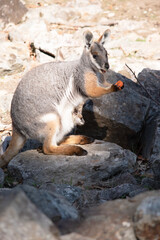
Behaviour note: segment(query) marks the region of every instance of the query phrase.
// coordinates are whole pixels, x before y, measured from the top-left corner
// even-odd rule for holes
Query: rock
[[[2,113],[6,112],[10,112],[11,101],[13,96],[13,94],[9,94],[5,91],[0,91],[0,96],[1,100],[0,105],[0,112]]]
[[[151,96],[151,97],[147,94],[145,90],[142,88],[142,94],[148,98],[148,100],[152,98],[150,108],[144,122],[144,125],[142,135],[141,145],[143,146],[142,149],[142,156],[146,158],[152,163],[156,161],[159,161],[160,157],[160,103],[159,98],[160,92],[159,94],[160,86],[160,71],[153,70],[149,69],[145,69],[138,75],[138,79]],[[160,172],[157,175],[157,172],[156,167],[152,166],[155,171],[155,176],[157,177],[158,176]]]
[[[119,198],[123,199],[127,197],[132,197],[145,191],[146,191],[146,189],[138,185],[129,184],[125,183],[126,184],[122,184],[115,187],[104,189],[99,186],[97,186],[96,185],[94,190],[85,190],[77,202],[77,206],[78,205],[80,209],[87,208],[93,206],[100,205],[100,204],[110,200],[120,199]],[[99,187],[99,190],[96,190],[98,189]],[[97,187],[97,189],[95,188]]]
[[[135,228],[136,237],[140,240],[159,239],[160,237],[160,196],[152,196],[144,199],[138,207],[137,207],[134,218],[135,223],[134,230]]]
[[[112,177],[112,178],[105,181],[104,180],[104,184],[102,185],[103,187],[112,188],[122,184],[129,183],[127,184],[132,184],[136,185],[137,183],[136,179],[135,179],[131,173],[127,172],[123,172],[121,173],[116,175]]]
[[[25,152],[24,151],[33,149],[37,149],[42,147],[42,144],[36,140],[32,139],[28,139],[25,144],[23,148],[19,151],[21,152]],[[3,154],[6,150],[10,142],[11,138],[11,136],[3,136],[1,140],[2,141],[0,147],[0,153]]]
[[[0,188],[3,186],[4,182],[4,173],[2,169],[0,167]]]
[[[122,80],[124,83],[124,89],[118,92],[105,95],[103,97],[87,101],[84,107],[83,114],[85,121],[85,125],[78,128],[77,133],[82,133],[86,135],[91,136],[98,139],[102,139],[111,142],[117,143],[124,148],[128,148],[135,152],[136,152],[137,148],[137,143],[139,139],[139,134],[142,130],[145,118],[148,112],[150,105],[150,100],[145,97],[141,96],[141,87],[135,83],[121,75],[114,72],[110,70],[111,71],[107,71],[106,76],[107,81],[114,83],[119,80]]]
[[[152,169],[154,174],[155,180],[158,181],[160,180],[160,103],[159,99],[160,93],[160,71],[156,70],[146,69],[144,69],[138,76],[139,81],[142,83],[145,88],[150,94],[152,99],[152,103],[150,107],[150,110],[146,118],[143,134],[142,141],[143,147],[142,151],[142,155],[149,160]],[[143,89],[143,95],[146,95],[146,97],[150,98],[150,97]]]
[[[21,185],[17,187],[21,189],[22,189],[30,200],[35,204],[38,209],[42,211],[45,215],[53,221],[55,222],[61,219],[77,219],[78,217],[78,213],[76,209],[72,206],[71,206],[67,200],[65,200],[63,196],[59,194],[45,190],[41,189],[37,189],[34,187],[26,185]]]
[[[40,209],[44,212],[52,219],[56,216],[60,218],[65,218],[61,212],[51,213],[50,209],[42,209],[43,205],[43,195],[45,199],[49,198],[53,199],[52,208],[54,208],[56,203],[54,203],[57,194],[61,195],[68,201],[78,209],[81,209],[92,205],[96,205],[108,200],[129,196],[135,191],[140,191],[138,193],[145,190],[140,186],[138,186],[136,180],[131,174],[134,170],[136,162],[136,155],[128,150],[124,150],[120,147],[118,145],[98,140],[91,144],[83,145],[83,148],[88,151],[88,155],[79,157],[75,156],[49,156],[39,153],[35,150],[30,150],[19,154],[8,164],[8,170],[11,176],[16,178],[16,180],[21,181],[26,184],[39,187],[42,190],[34,190],[36,199],[40,198]],[[62,212],[67,215],[67,218],[74,218],[74,208],[70,208],[70,215],[66,212],[65,207],[62,207]],[[29,196],[31,200],[33,195],[31,190]],[[49,216],[53,213],[53,217]]]
[[[49,182],[53,182],[57,184],[61,184],[63,183],[71,185],[78,185],[86,187],[91,187],[103,183],[110,178],[125,171],[132,172],[134,168],[136,161],[136,155],[128,150],[125,150],[115,144],[101,141],[95,141],[93,144],[83,145],[83,148],[88,151],[88,155],[84,156],[64,156],[44,155],[43,153],[39,153],[35,150],[27,151],[19,154],[9,163],[8,168],[11,175],[14,176],[25,183],[33,185],[34,184],[41,186],[43,184]]]
[[[117,176],[111,178],[101,183],[94,186],[94,184],[91,189],[78,187],[76,186],[72,186],[65,184],[56,184],[52,183],[42,184],[40,188],[41,189],[46,189],[54,193],[57,193],[65,197],[68,201],[79,209],[87,208],[92,206],[99,205],[99,204],[109,200],[113,200],[119,198],[133,197],[134,196],[138,194],[147,190],[147,189],[140,185],[139,186],[133,176],[129,173],[122,173]]]
[[[0,239],[7,240],[29,240],[27,239],[34,240],[40,240],[38,239],[47,240],[59,240],[59,233],[57,229],[51,221],[32,204],[23,192],[19,190],[12,190],[10,191],[6,191],[0,192],[0,209],[1,213],[0,218]]]
[[[142,192],[146,190],[145,189],[137,185],[125,183],[124,184],[117,186],[113,188],[101,191],[101,199],[108,200],[112,200],[120,198],[126,198],[127,196],[132,197],[136,195],[135,191],[137,191],[137,194]]]
[[[36,140],[32,139],[28,139],[25,144],[23,148],[21,149],[21,153],[22,152],[33,149],[37,149],[42,147],[42,144]]]
[[[18,41],[23,42],[27,42],[31,43],[35,41],[33,40],[37,38],[37,36],[45,37],[42,35],[47,33],[47,28],[46,24],[43,20],[39,19],[40,18],[34,20],[34,25],[33,22],[33,16],[32,18],[27,20],[22,24],[9,28],[9,38],[12,42],[16,42]]]
[[[144,68],[143,71],[138,74],[138,79],[144,87],[150,94],[151,96],[154,100],[159,102],[160,105],[159,96],[160,98],[160,70],[153,70],[148,68]],[[142,89],[144,95],[148,98],[150,98],[150,96],[148,95],[144,89]]]
[[[148,177],[144,178],[143,178],[141,182],[141,184],[143,188],[147,188],[148,190],[159,189],[160,189],[160,181],[157,180],[152,178],[146,178]]]
[[[52,192],[62,195],[66,200],[72,204],[76,203],[80,199],[82,194],[82,190],[81,188],[76,186],[72,186],[68,184],[59,184],[49,183],[45,183],[47,184],[42,184],[40,187],[40,189],[44,189],[49,191]]]
[[[157,117],[155,124],[155,129],[153,139],[152,149],[150,158],[151,166],[152,169],[154,173],[155,178],[158,180],[160,180],[160,117]]]
[[[0,147],[0,155],[2,155],[6,150],[9,145],[11,138],[11,136],[3,136],[5,137],[2,136]]]
[[[147,198],[155,199],[155,209],[152,204],[153,210],[157,209],[157,220],[159,217],[159,202],[160,191],[151,191],[140,194],[133,198],[124,199],[120,199],[106,202],[97,207],[93,207],[87,210],[86,208],[83,213],[83,217],[80,222],[69,222],[60,226],[60,230],[65,234],[71,232],[75,232],[80,234],[85,237],[95,238],[97,240],[104,240],[108,239],[121,240],[137,240],[137,235],[135,235],[135,223],[133,220],[137,207],[141,205]],[[144,238],[149,240],[152,239],[159,239],[157,238]],[[150,212],[154,213],[154,211],[147,211]],[[138,226],[138,221],[137,224]]]
[[[68,235],[61,236],[61,240],[95,240],[95,238],[93,238],[85,237],[79,234],[75,233],[70,233],[72,234],[66,234]]]
[[[27,8],[23,5],[21,1],[17,0],[1,0],[0,5],[0,20],[1,18],[4,24],[11,23],[11,22],[17,24],[20,22],[21,22],[22,18],[27,11]]]

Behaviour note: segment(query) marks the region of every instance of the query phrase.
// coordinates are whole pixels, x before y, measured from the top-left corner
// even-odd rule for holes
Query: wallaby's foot
[[[44,144],[43,149],[43,153],[47,155],[66,155],[71,156],[73,155],[82,156],[87,154],[87,151],[82,148],[78,146],[74,146],[68,145],[64,146],[60,145],[62,146],[45,146]]]
[[[80,147],[76,146],[73,146],[77,148],[75,148],[75,152],[74,155],[80,156],[84,156],[87,155],[87,151]]]
[[[95,141],[94,140],[94,139],[90,137],[82,135],[72,135],[65,137],[65,139],[59,144],[62,145],[80,144],[79,145],[89,144]]]
[[[123,82],[119,80],[118,82],[113,85],[116,86],[117,90],[120,90],[124,88],[124,83]]]

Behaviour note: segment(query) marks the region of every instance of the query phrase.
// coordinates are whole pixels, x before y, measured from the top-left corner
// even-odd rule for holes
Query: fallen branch
[[[98,26],[94,24],[86,24],[82,25],[84,24],[80,25],[75,24],[69,25],[70,24],[66,25],[68,24],[58,23],[54,23],[51,25],[51,29],[55,29],[56,28],[64,30],[77,30],[83,28],[89,28]],[[109,23],[105,23],[103,24],[102,22],[101,26],[106,26],[110,27],[114,26],[118,24],[118,22],[113,22]]]
[[[125,64],[128,69],[130,70],[134,77],[140,85],[145,91],[147,93],[151,100],[153,100],[156,104],[160,105],[160,103],[154,99],[152,97],[148,90],[147,90],[139,80],[136,75],[134,71],[133,73],[133,70],[126,64]]]
[[[39,47],[40,48],[35,48],[37,49],[41,52],[53,58],[55,58],[55,55],[52,53]]]
[[[52,53],[48,51],[43,49],[40,47],[37,48],[37,46],[36,48],[33,42],[31,43],[29,43],[30,55],[31,56],[37,57],[36,56],[36,50],[38,50],[43,53],[53,58],[57,57]]]

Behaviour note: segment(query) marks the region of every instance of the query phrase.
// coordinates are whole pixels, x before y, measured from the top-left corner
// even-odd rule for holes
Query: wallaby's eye
[[[97,55],[95,54],[93,54],[93,58],[96,59],[97,57]]]

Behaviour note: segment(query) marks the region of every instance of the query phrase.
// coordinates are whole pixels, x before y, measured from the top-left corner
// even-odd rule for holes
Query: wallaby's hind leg
[[[95,141],[94,140],[93,138],[82,135],[71,135],[66,137],[61,141],[60,145],[77,144],[82,145],[89,144]]]
[[[6,150],[0,157],[0,167],[5,167],[14,156],[18,154],[19,150],[23,147],[26,140],[26,138],[22,135],[19,133],[13,128],[12,137],[12,138],[7,149]]]
[[[48,123],[45,131],[46,135],[46,137],[43,144],[43,152],[48,155],[76,155],[80,156],[82,155],[86,155],[87,152],[82,148],[78,146],[74,146],[70,145],[62,146],[64,145],[57,146],[56,141],[56,137],[57,133],[59,130],[60,124],[58,120],[58,119],[52,122]]]

